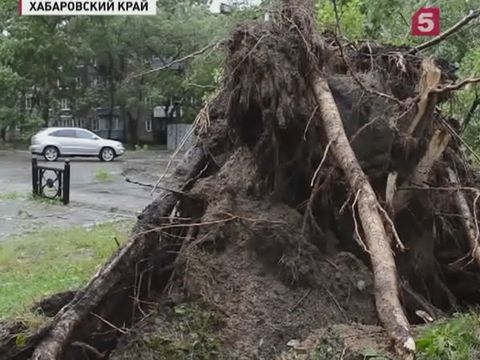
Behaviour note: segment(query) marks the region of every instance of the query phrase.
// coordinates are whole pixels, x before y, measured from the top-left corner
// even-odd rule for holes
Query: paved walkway
[[[125,156],[110,163],[103,163],[95,159],[71,159],[71,204],[66,206],[31,200],[31,158],[29,153],[25,151],[0,151],[0,241],[7,236],[43,227],[54,226],[88,225],[101,222],[126,218],[134,218],[153,199],[148,188],[125,182],[125,176],[135,181],[152,184],[165,169],[170,158],[170,154],[166,152],[130,152]],[[48,163],[48,166],[60,167],[64,164],[60,161],[55,163]]]

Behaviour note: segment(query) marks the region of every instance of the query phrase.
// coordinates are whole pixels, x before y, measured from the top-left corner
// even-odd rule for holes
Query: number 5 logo
[[[414,36],[436,36],[440,34],[440,7],[423,7],[418,10],[412,17],[412,23],[411,34]]]

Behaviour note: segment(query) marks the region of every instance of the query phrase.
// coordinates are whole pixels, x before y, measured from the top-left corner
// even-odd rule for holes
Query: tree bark
[[[6,127],[2,127],[0,130],[0,137],[3,142],[6,142]]]
[[[138,114],[139,112],[138,110],[136,111],[137,115],[135,118],[131,113],[131,109],[127,109],[126,111],[128,123],[128,126],[125,127],[127,131],[126,137],[125,137],[127,141],[128,142],[132,144],[137,144],[138,140],[137,125]]]
[[[113,119],[114,115],[115,99],[115,88],[113,76],[110,80],[109,93],[110,98],[109,109],[108,133],[108,138],[110,139],[112,135]]]
[[[410,333],[409,324],[399,300],[396,265],[388,236],[384,226],[382,216],[378,210],[379,204],[375,193],[365,174],[361,168],[345,132],[341,117],[327,82],[321,75],[317,74],[313,83],[314,92],[321,110],[324,129],[328,140],[332,142],[331,151],[337,163],[343,171],[353,192],[358,194],[358,210],[365,238],[365,242],[370,256],[374,278],[375,300],[379,317],[385,328],[395,343],[397,351],[402,357],[408,359],[412,358],[415,350],[415,343]]]
[[[47,90],[44,95],[43,100],[42,110],[41,114],[44,124],[45,127],[47,127],[51,125],[50,123],[49,125],[50,115],[50,101],[49,90]]]
[[[466,235],[472,252],[472,256],[477,266],[480,266],[480,247],[478,241],[478,236],[479,236],[474,216],[473,216],[467,201],[465,194],[460,189],[455,192],[455,202],[459,212],[460,212],[462,225],[464,229]],[[459,180],[455,172],[451,168],[447,168],[449,178],[451,185],[456,187],[460,186]]]

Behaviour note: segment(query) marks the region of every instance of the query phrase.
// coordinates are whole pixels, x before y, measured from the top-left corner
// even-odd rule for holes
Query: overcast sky
[[[218,13],[220,8],[220,3],[229,3],[232,1],[226,0],[213,0],[211,5],[210,8],[212,12]],[[261,3],[261,0],[250,0],[250,4],[253,5],[257,5]]]

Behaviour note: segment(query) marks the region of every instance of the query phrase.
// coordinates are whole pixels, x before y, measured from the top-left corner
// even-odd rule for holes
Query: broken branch
[[[209,44],[201,49],[178,59],[172,61],[167,64],[154,69],[149,70],[138,74],[133,75],[128,79],[135,79],[141,77],[167,69],[168,69],[175,65],[180,64],[190,59],[203,54],[207,51],[215,48],[222,44],[226,40],[221,40],[216,42]]]
[[[437,44],[444,40],[453,34],[458,31],[470,22],[480,16],[480,9],[475,10],[471,12],[466,16],[455,24],[450,28],[443,33],[424,43],[418,45],[410,50],[409,53],[415,53]]]
[[[449,91],[453,91],[458,90],[470,84],[475,84],[480,83],[480,77],[475,77],[477,78],[471,78],[465,79],[458,83],[436,88],[431,90],[432,93],[441,93]]]

